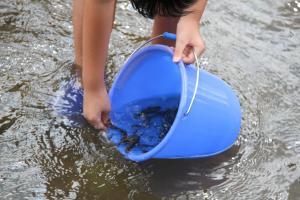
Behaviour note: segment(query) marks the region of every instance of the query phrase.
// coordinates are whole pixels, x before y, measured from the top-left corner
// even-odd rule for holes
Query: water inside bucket
[[[173,123],[176,116],[179,104],[180,97],[170,97],[166,98],[159,98],[142,100],[130,103],[117,110],[112,112],[111,115],[112,122],[108,131],[108,138],[119,147],[122,146],[125,148],[125,153],[129,153],[131,151],[136,151],[141,153],[145,153],[149,151],[159,144],[168,132]]]

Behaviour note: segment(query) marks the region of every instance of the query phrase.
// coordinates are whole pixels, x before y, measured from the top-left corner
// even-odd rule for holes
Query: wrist
[[[183,21],[185,23],[192,24],[200,26],[200,18],[197,14],[190,12],[192,13],[190,13],[186,15],[181,17],[179,21]]]
[[[85,102],[86,100],[97,99],[102,99],[100,98],[104,95],[107,95],[107,92],[105,86],[104,88],[94,89],[95,88],[91,89],[84,89],[84,98]]]
[[[196,29],[195,28],[198,30],[200,29],[200,21],[195,19],[194,17],[188,16],[184,16],[182,17],[181,17],[178,24],[177,25],[177,30]]]
[[[98,92],[103,90],[106,89],[105,84],[103,79],[103,81],[101,80],[102,81],[96,80],[86,80],[88,81],[83,81],[83,85],[84,91],[91,92]]]
[[[105,89],[104,74],[104,70],[103,72],[102,68],[98,69],[94,67],[89,67],[86,65],[87,67],[84,67],[82,71],[82,83],[84,90],[91,91],[99,91]]]

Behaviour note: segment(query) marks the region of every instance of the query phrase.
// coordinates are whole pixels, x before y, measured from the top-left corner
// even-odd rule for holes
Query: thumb
[[[173,60],[175,62],[179,62],[182,58],[182,54],[184,50],[185,45],[183,44],[185,43],[183,43],[178,40],[177,39],[174,53]]]
[[[110,123],[109,114],[108,112],[103,112],[102,115],[102,121],[101,119],[102,123],[106,126],[104,127],[108,127]]]
[[[96,122],[95,124],[95,128],[99,130],[105,130],[106,128],[101,119],[101,117],[99,117]]]

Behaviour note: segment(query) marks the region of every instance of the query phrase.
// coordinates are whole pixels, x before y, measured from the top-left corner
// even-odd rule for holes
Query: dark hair
[[[192,5],[197,1],[195,0],[131,0],[131,2],[133,6],[139,13],[145,17],[150,18],[154,18],[155,15],[166,16],[175,17],[179,17],[188,13],[185,9]]]

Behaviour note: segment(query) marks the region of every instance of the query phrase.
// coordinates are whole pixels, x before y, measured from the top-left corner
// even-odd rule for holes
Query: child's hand
[[[84,93],[84,101],[83,110],[84,116],[90,124],[94,126],[97,129],[106,129],[105,124],[107,124],[108,119],[108,115],[110,111],[110,102],[109,97],[105,88],[103,88],[103,89],[95,91],[85,90]]]
[[[177,62],[182,59],[184,63],[191,63],[195,62],[195,57],[193,53],[193,49],[194,49],[197,56],[199,56],[204,51],[205,47],[205,45],[201,37],[199,28],[200,30],[199,20],[194,19],[193,16],[188,15],[186,16],[181,17],[177,25],[177,32],[176,30],[177,37],[174,55],[173,60],[175,62]]]

